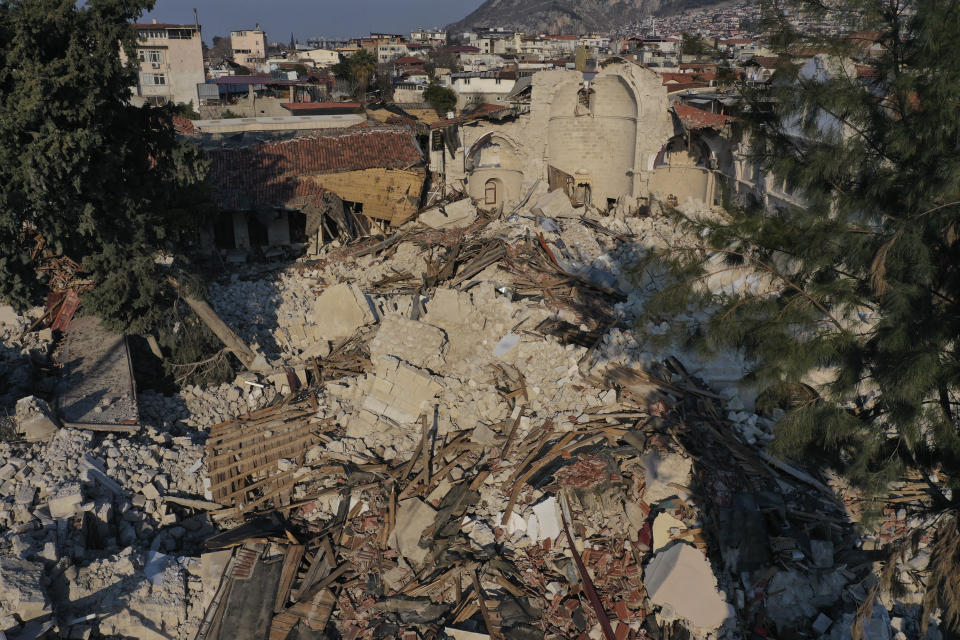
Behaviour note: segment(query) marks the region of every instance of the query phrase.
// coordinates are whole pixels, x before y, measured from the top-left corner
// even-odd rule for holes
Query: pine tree
[[[889,480],[913,473],[929,482],[928,514],[938,528],[926,605],[944,610],[946,624],[955,630],[960,622],[960,594],[956,590],[957,509],[960,492],[960,190],[960,0],[841,0],[831,4],[804,0],[791,5],[809,18],[826,18],[846,35],[805,33],[792,26],[783,7],[768,2],[766,21],[784,63],[768,89],[743,88],[744,108],[739,120],[749,144],[749,157],[769,183],[782,185],[804,206],[763,207],[761,202],[729,202],[725,215],[706,218],[674,213],[693,240],[655,253],[642,267],[663,266],[662,276],[669,282],[647,305],[648,320],[673,322],[674,335],[706,349],[737,348],[753,363],[747,380],[763,389],[761,408],[785,410],[776,427],[775,450],[807,465],[831,467],[846,474],[873,495],[882,494]],[[708,270],[746,268],[761,277],[753,288],[738,292],[711,292],[703,285]],[[696,326],[676,321],[694,307],[707,311],[707,319]],[[805,61],[796,54],[813,49],[825,54]]]
[[[39,302],[46,284],[38,266],[37,237],[48,255],[67,256],[82,264],[85,277],[93,281],[94,289],[84,296],[84,307],[118,329],[139,333],[157,325],[172,299],[156,260],[159,250],[181,251],[198,219],[206,213],[201,186],[207,166],[196,146],[177,140],[172,124],[172,108],[135,107],[130,104],[131,88],[136,85],[135,56],[136,33],[131,23],[154,5],[153,0],[92,0],[81,4],[70,0],[0,0],[0,247],[0,298],[21,307]]]

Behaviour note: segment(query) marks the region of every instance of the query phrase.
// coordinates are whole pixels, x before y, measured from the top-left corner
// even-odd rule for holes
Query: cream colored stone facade
[[[630,63],[619,63],[608,66],[588,83],[578,71],[556,70],[539,72],[533,76],[530,112],[503,124],[482,121],[463,126],[459,133],[459,147],[452,158],[448,149],[439,150],[432,143],[431,166],[434,171],[443,173],[447,184],[461,184],[482,207],[508,206],[521,200],[538,180],[554,188],[563,188],[580,200],[602,208],[623,197],[643,202],[648,198],[657,156],[675,133],[666,91],[658,74]]]
[[[158,105],[170,102],[179,103],[192,103],[196,109],[199,105],[196,85],[206,82],[200,29],[195,25],[152,24],[135,24],[138,34],[137,55],[139,60],[138,83],[134,90],[137,102]]]
[[[235,62],[239,64],[260,72],[266,71],[267,45],[266,33],[260,29],[258,25],[255,29],[231,31],[231,44]]]

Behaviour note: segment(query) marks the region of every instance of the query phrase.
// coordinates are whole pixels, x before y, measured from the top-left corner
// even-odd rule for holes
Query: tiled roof
[[[701,88],[705,88],[709,87],[709,83],[705,82],[687,82],[685,83],[678,83],[665,85],[668,93],[674,93],[691,89]]]
[[[673,110],[685,126],[692,129],[699,129],[710,128],[719,130],[735,120],[733,117],[709,112],[683,103],[674,103]]]
[[[192,120],[180,115],[173,115],[172,119],[175,131],[179,134],[192,134],[198,132]]]
[[[243,210],[261,207],[301,206],[324,194],[324,190],[316,186],[309,178],[314,175],[348,172],[375,168],[400,169],[423,164],[422,154],[410,130],[396,127],[365,127],[319,131],[288,140],[264,143],[242,148],[223,148],[208,152],[212,162],[208,180],[220,205],[225,209]]]
[[[430,126],[434,129],[441,129],[451,125],[464,123],[482,119],[492,118],[498,120],[514,114],[512,107],[487,103],[479,105],[469,113],[460,116],[453,119],[442,119]]]

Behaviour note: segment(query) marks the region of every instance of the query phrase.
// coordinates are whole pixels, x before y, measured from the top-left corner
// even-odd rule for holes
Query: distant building
[[[435,29],[425,30],[421,28],[416,31],[411,33],[410,40],[415,43],[438,46],[444,46],[448,40],[448,33],[444,30],[437,30]]]
[[[267,47],[267,40],[266,33],[260,29],[259,23],[255,29],[231,31],[231,44],[235,61],[239,64],[258,71],[266,71]]]
[[[137,55],[139,62],[138,84],[135,88],[135,94],[139,102],[158,106],[169,102],[178,103],[192,103],[196,108],[199,104],[197,85],[205,82],[205,76],[200,25],[162,24],[154,22],[134,25],[137,31]]]
[[[314,49],[298,50],[295,55],[299,61],[307,60],[311,61],[314,65],[324,67],[336,64],[341,61],[341,55],[339,51],[320,48],[312,48]]]

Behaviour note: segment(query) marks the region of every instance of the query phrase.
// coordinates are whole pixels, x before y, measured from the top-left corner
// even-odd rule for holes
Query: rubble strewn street
[[[590,639],[779,637],[849,639],[851,623],[866,601],[873,605],[867,638],[920,638],[917,599],[910,594],[876,597],[873,549],[896,538],[895,525],[910,516],[893,510],[874,532],[856,521],[856,495],[768,455],[771,418],[753,412],[751,391],[734,387],[744,370],[738,360],[704,361],[682,350],[654,352],[634,336],[645,280],[631,269],[646,251],[678,233],[665,218],[628,216],[620,209],[605,217],[540,188],[518,211],[483,212],[462,201],[395,229],[392,243],[376,237],[345,246],[331,242],[319,254],[269,272],[247,265],[210,287],[211,304],[224,321],[271,364],[273,373],[243,373],[232,383],[209,388],[185,387],[178,394],[138,393],[141,430],[128,436],[33,424],[48,412],[37,398],[16,402],[16,417],[31,435],[0,443],[0,627],[10,638],[37,637],[45,625],[63,637],[208,638],[260,637]],[[29,395],[35,372],[29,366],[50,340],[25,330],[32,320],[15,316],[4,328],[2,358],[11,403]],[[916,594],[922,587],[925,540],[902,568]]]

